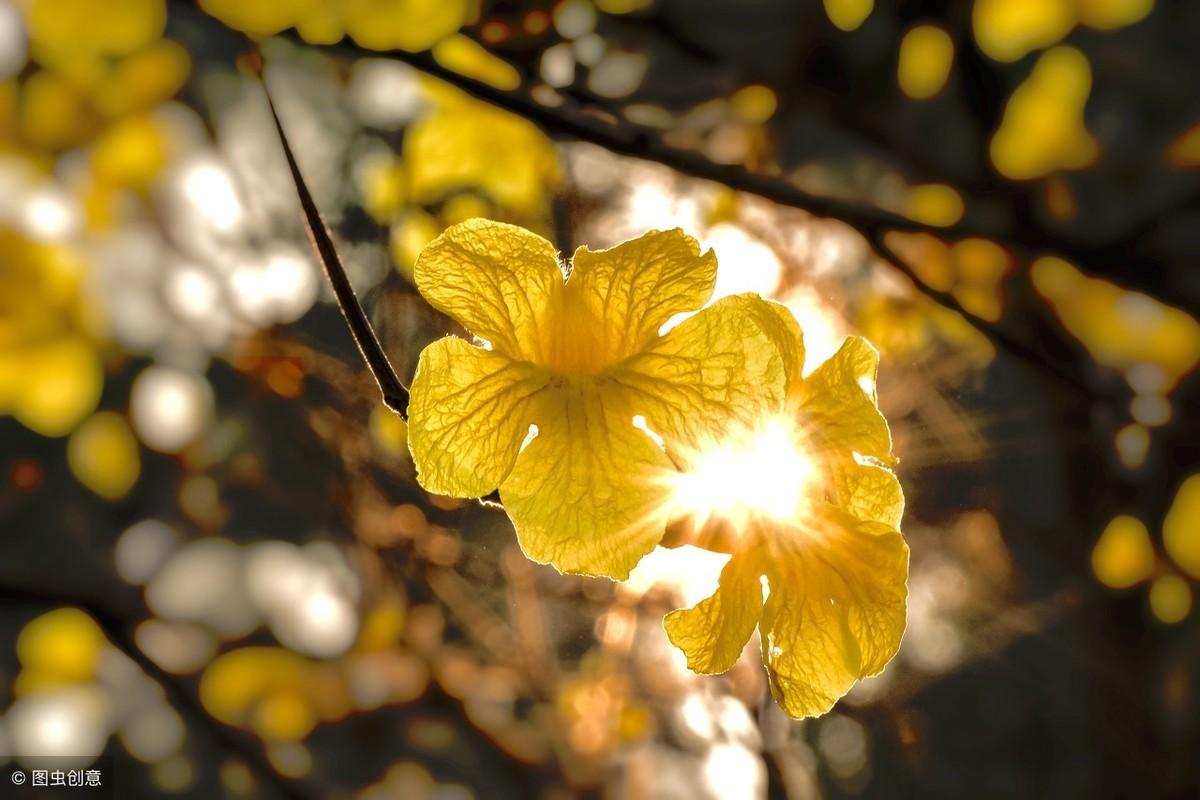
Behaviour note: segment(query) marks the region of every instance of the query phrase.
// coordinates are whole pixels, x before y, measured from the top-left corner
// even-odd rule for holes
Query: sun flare
[[[812,458],[803,450],[794,422],[783,416],[771,418],[754,429],[734,433],[688,457],[689,469],[671,476],[672,504],[675,514],[688,516],[701,525],[713,518],[720,518],[736,524],[763,517],[779,520],[793,519],[805,504],[809,487],[816,475],[816,468]]]

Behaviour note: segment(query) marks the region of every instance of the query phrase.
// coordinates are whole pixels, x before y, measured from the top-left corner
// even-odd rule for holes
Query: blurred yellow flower
[[[932,234],[889,232],[885,240],[913,270],[923,283],[935,290],[952,294],[966,311],[982,319],[993,322],[1001,318],[1003,311],[1003,281],[1013,269],[1013,258],[1003,246],[991,240],[973,237],[948,244]]]
[[[519,227],[476,219],[449,228],[423,251],[416,265],[416,285],[430,304],[453,317],[484,343],[480,346],[454,336],[436,341],[422,351],[409,406],[409,440],[420,483],[431,493],[464,497],[480,497],[498,488],[526,555],[561,571],[621,578],[664,536],[663,490],[654,477],[675,469],[661,445],[633,422],[638,416],[669,448],[690,444],[735,422],[749,422],[764,403],[781,401],[785,374],[778,351],[757,320],[764,301],[748,295],[728,297],[660,336],[658,329],[674,315],[696,309],[712,295],[717,260],[679,230],[651,233],[603,252],[577,249],[567,278],[551,243]]]
[[[1061,40],[1075,25],[1074,0],[975,0],[972,13],[972,21],[975,39],[985,54],[998,61],[1016,61],[1030,51],[1050,46]]]
[[[1097,579],[1106,586],[1115,589],[1126,589],[1150,578],[1153,574],[1156,563],[1155,553],[1148,530],[1143,522],[1135,517],[1120,514],[1111,520],[1103,531],[1092,552],[1092,568]]]
[[[1180,486],[1165,517],[1163,524],[1163,540],[1165,549],[1175,563],[1186,573],[1194,579],[1200,580],[1200,474],[1194,474],[1185,480]]]
[[[64,607],[43,614],[26,624],[17,637],[16,650],[22,669],[14,684],[14,691],[18,695],[89,681],[95,677],[101,652],[108,643],[106,637],[92,618],[78,608]]]
[[[935,25],[923,24],[912,27],[902,39],[898,56],[897,79],[901,90],[909,97],[915,100],[924,100],[934,97],[943,89],[949,76],[954,56],[954,42],[944,29]]]
[[[930,225],[941,226],[953,225],[961,219],[963,212],[963,200],[961,194],[951,186],[944,184],[925,184],[911,187],[906,192],[904,214],[910,218]]]
[[[460,34],[453,34],[434,45],[431,53],[436,61],[446,68],[468,77],[490,85],[498,89],[511,91],[520,87],[521,83],[520,74],[512,65],[493,55],[485,48],[473,40]]]
[[[553,145],[538,128],[526,120],[477,101],[450,87],[435,85],[428,88],[437,110],[415,123],[406,134],[403,147],[404,161],[408,169],[409,189],[413,201],[425,204],[439,201],[451,192],[466,187],[477,187],[498,204],[519,214],[541,214],[546,208],[547,192],[558,184],[560,177],[557,155]]]
[[[1193,601],[1191,588],[1184,579],[1174,574],[1165,574],[1156,579],[1151,586],[1149,598],[1151,611],[1157,619],[1166,624],[1173,624],[1184,620],[1190,613]]]
[[[93,415],[71,434],[67,447],[68,464],[75,477],[88,488],[106,500],[116,501],[126,496],[137,481],[140,474],[141,462],[138,443],[126,419],[115,412],[103,411]]]
[[[1016,61],[1031,51],[1051,46],[1059,42],[1078,24],[1104,30],[1116,29],[1139,21],[1149,14],[1154,5],[1154,0],[975,0],[972,16],[974,36],[982,51],[995,60],[1005,62]]]
[[[376,50],[400,49],[411,52],[424,50],[458,30],[465,23],[470,7],[468,0],[304,0],[261,0],[253,3],[236,0],[201,0],[200,5],[205,11],[231,27],[255,37],[266,37],[294,27],[305,40],[317,44],[333,44],[347,34],[363,47]]]
[[[27,427],[44,436],[63,436],[96,408],[103,381],[103,368],[90,334],[97,328],[95,312],[86,303],[80,290],[85,266],[77,253],[66,245],[38,243],[11,229],[0,228],[0,414],[10,414]]]
[[[779,416],[752,429],[747,443],[725,441],[717,446],[715,463],[703,452],[691,455],[678,483],[685,488],[685,505],[723,515],[734,529],[722,546],[733,554],[721,574],[716,593],[692,608],[671,612],[664,622],[669,639],[686,653],[690,669],[712,675],[732,668],[757,625],[760,631],[762,655],[776,702],[793,718],[823,714],[860,679],[879,673],[897,652],[905,626],[909,550],[898,530],[904,506],[902,489],[892,470],[891,435],[875,400],[876,351],[864,340],[854,336],[807,378],[801,378],[805,352],[799,330],[789,312],[779,306],[780,334],[788,339],[789,388]]]
[[[1108,367],[1125,371],[1127,376],[1148,366],[1157,377],[1153,389],[1141,387],[1142,391],[1168,392],[1200,362],[1200,324],[1184,311],[1171,307],[1143,294],[1125,290],[1107,281],[1087,276],[1067,261],[1056,257],[1041,257],[1031,265],[1031,277],[1034,287],[1056,313],[1067,331],[1080,340],[1097,362]]]
[[[166,0],[109,0],[99,3],[89,0],[30,0],[24,8],[34,56],[41,61],[80,59],[92,55],[127,55],[161,37],[166,23]]]
[[[1004,176],[1013,180],[1025,180],[1044,177],[1056,171],[1079,169],[1092,163],[1099,155],[1099,145],[1084,126],[1083,113],[1091,89],[1091,68],[1084,54],[1072,47],[1059,46],[1043,54],[1036,63],[1029,77],[1016,89],[1008,100],[1000,126],[992,138],[990,152],[994,167]]]
[[[823,0],[824,7],[826,14],[835,27],[846,32],[852,32],[862,25],[873,9],[873,0]]]

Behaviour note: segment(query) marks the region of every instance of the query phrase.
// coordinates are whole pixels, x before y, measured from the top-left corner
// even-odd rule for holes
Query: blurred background
[[[1200,614],[1192,608],[1200,570],[1200,120],[1200,4],[1149,0],[993,0],[914,2],[755,0],[260,0],[0,0],[0,764],[6,771],[40,764],[105,765],[118,797],[485,798],[1196,797],[1200,792]],[[415,484],[403,420],[382,407],[313,255],[261,85],[237,64],[254,40],[296,156],[390,356],[407,381],[422,346],[454,328],[422,301],[410,281],[415,254],[446,226],[476,215],[514,222],[546,235],[563,253],[680,225],[719,255],[718,295],[754,290],[784,302],[802,322],[812,369],[850,333],[866,334],[883,353],[878,395],[896,437],[912,555],[908,632],[896,660],[819,720],[790,721],[771,702],[755,644],[726,676],[693,676],[661,630],[662,613],[709,595],[725,557],[688,547],[652,553],[625,584],[562,575],[524,559],[502,512],[426,494]]]

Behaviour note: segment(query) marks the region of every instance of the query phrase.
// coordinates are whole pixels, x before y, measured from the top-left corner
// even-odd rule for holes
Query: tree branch
[[[302,207],[304,219],[315,251],[335,294],[340,309],[360,353],[378,384],[384,405],[405,419],[409,398],[409,393],[392,366],[354,290],[329,233],[303,177],[279,117],[263,72],[261,57],[256,49],[242,59],[243,64],[254,72],[263,88],[276,130]]]
[[[929,288],[884,241],[885,234],[892,231],[932,233],[942,237],[963,231],[960,226],[935,227],[877,208],[813,195],[777,178],[750,173],[736,166],[717,164],[696,153],[664,145],[650,132],[630,123],[611,124],[583,109],[574,114],[562,113],[562,106],[552,110],[521,94],[500,90],[442,67],[429,54],[394,51],[379,53],[344,43],[324,49],[356,57],[386,57],[403,62],[455,86],[477,98],[515,113],[543,127],[546,131],[595,144],[616,153],[653,161],[690,176],[711,180],[820,217],[833,218],[850,225],[863,235],[884,263],[911,279],[915,288],[936,303],[959,313],[968,323],[997,346],[1081,392],[1092,392],[1081,380],[1057,364],[1051,363],[1036,349],[967,311],[952,295]],[[343,270],[289,149],[277,116],[275,120],[301,198],[305,203],[306,217],[328,275],[338,290],[337,275],[348,288]],[[387,399],[385,378],[390,370],[371,360],[372,347],[364,347],[363,342],[379,344],[352,290],[349,304],[338,298],[359,347]],[[317,231],[324,233],[329,255],[320,246]]]

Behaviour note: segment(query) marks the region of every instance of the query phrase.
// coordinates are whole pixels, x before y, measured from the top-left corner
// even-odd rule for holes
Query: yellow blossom
[[[766,423],[760,422],[748,438],[747,461],[725,455],[710,485],[704,478],[706,450],[694,454],[678,482],[685,486],[700,480],[707,497],[727,495],[729,484],[743,484],[717,511],[736,527],[722,548],[732,552],[715,593],[692,608],[670,613],[664,623],[670,640],[684,651],[691,669],[711,675],[732,668],[757,625],[760,631],[762,655],[775,699],[791,717],[824,714],[859,679],[879,673],[897,652],[905,626],[908,549],[898,529],[903,510],[903,493],[893,471],[889,429],[874,400],[877,353],[864,338],[849,337],[838,352],[806,378],[801,378],[804,355],[799,328],[786,310],[778,306],[779,333],[787,339],[781,348],[789,354],[787,400]],[[728,453],[728,441],[717,444],[716,451]]]
[[[536,126],[524,119],[472,99],[448,87],[432,85],[428,93],[438,109],[414,124],[406,135],[404,143],[404,162],[408,170],[409,190],[413,201],[424,204],[437,202],[453,191],[466,187],[478,188],[498,204],[519,214],[532,214],[544,210],[547,190],[557,185],[561,175],[554,146]]]
[[[679,230],[653,232],[605,251],[576,250],[568,280],[549,241],[519,227],[475,218],[449,228],[423,251],[414,270],[417,287],[432,305],[456,319],[483,343],[448,336],[423,350],[411,392],[409,440],[420,483],[432,493],[477,498],[498,488],[526,555],[566,572],[625,578],[634,564],[663,537],[665,489],[658,477],[674,469],[666,450],[690,446],[730,424],[752,420],[764,402],[782,402],[785,376],[781,356],[760,322],[765,301],[750,295],[728,297],[660,336],[659,330],[672,316],[698,308],[710,297],[715,282],[716,258]]]

